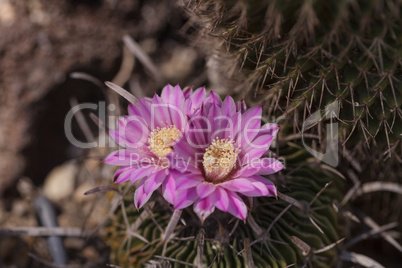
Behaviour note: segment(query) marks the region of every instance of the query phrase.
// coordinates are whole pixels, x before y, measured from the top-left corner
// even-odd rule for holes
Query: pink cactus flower
[[[172,147],[181,137],[187,126],[187,117],[197,109],[203,101],[207,102],[220,98],[214,93],[207,95],[205,88],[199,88],[193,92],[191,89],[183,90],[178,86],[174,86],[167,85],[162,91],[161,96],[156,95],[152,98],[141,98],[136,105],[131,104],[128,109],[129,115],[123,117],[118,120],[118,125],[116,129],[110,132],[111,137],[124,149],[115,151],[108,155],[104,160],[105,163],[113,165],[120,166],[114,176],[114,181],[118,183],[129,181],[132,183],[140,181],[134,195],[134,203],[137,208],[142,207],[149,199],[154,191],[161,186],[163,196],[168,202],[173,203],[173,201],[170,189],[174,179],[169,171],[169,162],[166,156],[173,151]]]
[[[182,139],[173,146],[173,152],[168,155],[171,172],[174,176],[165,196],[169,196],[170,201],[176,209],[182,209],[193,204],[193,209],[202,222],[217,208],[222,211],[227,212],[242,220],[246,219],[248,210],[243,198],[262,196],[277,196],[276,188],[272,181],[263,177],[277,172],[284,168],[283,164],[278,160],[264,155],[268,150],[279,129],[278,125],[270,123],[265,124],[261,126],[262,116],[262,108],[258,106],[246,110],[244,103],[235,103],[232,97],[227,96],[223,103],[220,99],[215,98],[203,103],[199,109],[190,117],[188,127]]]

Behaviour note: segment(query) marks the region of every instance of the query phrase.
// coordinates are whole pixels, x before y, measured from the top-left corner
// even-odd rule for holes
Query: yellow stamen
[[[174,142],[175,141],[179,139],[181,134],[181,131],[176,128],[176,126],[172,125],[168,127],[159,128],[159,127],[153,130],[149,135],[148,140],[149,144],[148,148],[156,155],[161,158],[165,157],[167,155],[171,152],[172,152],[172,148],[171,148]]]
[[[203,164],[207,179],[213,182],[219,182],[225,179],[225,178],[230,172],[236,164],[237,156],[240,151],[237,147],[236,150],[233,145],[234,141],[227,139],[223,139],[215,138],[210,146],[206,150],[203,156]]]

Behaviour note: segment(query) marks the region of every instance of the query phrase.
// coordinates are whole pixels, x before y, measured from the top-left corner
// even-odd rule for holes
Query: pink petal
[[[175,200],[174,209],[182,209],[191,205],[197,198],[198,200],[198,196],[195,189],[193,188],[184,190],[180,191],[177,191],[176,194]]]
[[[219,185],[227,190],[240,193],[244,195],[252,197],[257,196],[262,196],[273,195],[274,191],[276,194],[276,189],[273,183],[269,180],[259,176],[251,176],[253,177],[241,178],[237,178],[227,182],[219,184]]]
[[[269,134],[273,136],[276,136],[280,128],[280,126],[274,123],[265,123],[261,128],[261,132],[260,132],[262,135]]]
[[[208,111],[207,117],[208,121],[211,125],[211,134],[207,136],[206,142],[211,143],[215,138],[224,139],[231,135],[231,131],[223,130],[223,128],[225,128],[228,123],[227,116],[222,116],[221,109],[218,105],[213,104],[205,107],[210,107]]]
[[[232,115],[232,114],[236,113],[236,105],[232,97],[228,95],[227,95],[225,99],[222,104],[222,114],[228,116]]]
[[[261,127],[261,129],[255,137],[251,144],[255,147],[257,144],[259,148],[265,147],[263,148],[268,148],[270,147],[273,140],[276,136],[280,128],[279,125],[272,123],[267,123]]]
[[[172,125],[174,125],[181,131],[183,131],[186,127],[187,121],[187,117],[186,112],[184,108],[179,107],[169,104],[169,115],[171,119]]]
[[[201,174],[197,174],[185,173],[175,177],[176,181],[176,189],[180,191],[181,190],[183,190],[196,187],[199,184],[205,181],[202,175]]]
[[[268,150],[271,143],[274,138],[274,136],[269,135],[266,135],[258,137],[256,139],[246,145],[243,145],[242,150],[239,155],[240,158],[246,157],[252,161],[259,158]]]
[[[127,147],[137,148],[143,146],[147,141],[147,140],[149,133],[149,126],[147,122],[141,117],[135,116],[130,116],[126,118],[126,127],[124,128],[119,128],[118,130],[119,134],[122,138],[126,140],[127,143],[126,146]]]
[[[278,160],[274,158],[260,158],[259,169],[257,173],[254,174],[259,175],[269,175],[277,172],[285,168],[285,166]]]
[[[232,134],[230,135],[231,137],[235,142],[236,147],[240,147],[241,146],[241,142],[239,142],[239,136],[240,138],[242,134],[241,121],[241,116],[240,112],[236,112],[238,113],[235,113],[230,116],[231,122]]]
[[[247,108],[244,100],[242,100],[236,103],[236,110],[239,112],[244,113]]]
[[[205,87],[202,87],[197,89],[191,94],[190,98],[191,102],[191,112],[197,108],[199,107],[206,97],[206,92]]]
[[[125,139],[119,135],[119,129],[115,129],[117,130],[110,130],[109,133],[110,137],[119,145],[123,147],[126,147],[126,143],[127,143]]]
[[[186,141],[191,147],[188,148],[188,150],[193,151],[192,149],[197,148],[203,148],[207,146],[208,146],[208,137],[211,133],[211,124],[209,120],[209,119],[202,115],[197,113],[190,117],[189,122],[188,120],[189,127],[185,134],[185,137]]]
[[[185,109],[187,115],[191,115],[198,109],[193,108],[192,100],[189,97],[187,100],[186,98],[185,105],[186,108]]]
[[[184,129],[187,120],[185,112],[184,101],[181,90],[180,90],[178,95],[182,96],[182,101],[176,101],[173,103],[170,102],[173,100],[165,99],[155,94],[153,104],[151,109],[153,116],[154,123],[150,125],[154,128],[158,127],[162,127],[174,125],[180,130]],[[180,100],[180,97],[175,98]]]
[[[205,100],[205,102],[209,102],[220,106],[222,103],[222,101],[218,94],[213,91],[211,91],[209,95]]]
[[[174,176],[176,175],[175,172],[170,172],[168,176],[167,176],[165,180],[162,184],[162,194],[166,201],[167,201],[172,204],[176,203],[175,202],[176,183]]]
[[[220,187],[216,187],[216,190],[212,196],[211,195],[212,200],[217,208],[225,212],[227,212],[229,207],[229,197],[227,192],[224,188]]]
[[[121,183],[130,180],[130,183],[134,183],[136,181],[141,179],[149,174],[150,172],[155,171],[155,167],[152,166],[148,167],[144,167],[138,168],[136,169],[129,166],[125,167],[123,167],[117,170],[115,174],[114,175],[114,182],[117,183]]]
[[[156,93],[153,98],[153,102],[151,106],[151,110],[152,118],[150,122],[149,123],[152,131],[156,128],[161,128],[172,125],[172,124],[169,112],[169,104],[165,102],[165,100],[160,97],[159,97]]]
[[[215,205],[212,203],[210,198],[209,197],[205,197],[207,198],[197,200],[194,204],[194,206],[193,208],[195,213],[197,214],[201,221],[202,222],[212,213],[213,213],[215,209]]]
[[[144,188],[143,192],[147,194],[156,190],[162,184],[165,179],[167,174],[166,169],[165,169],[158,171],[148,176],[147,178],[143,179],[144,183]]]
[[[261,196],[265,196],[270,195],[270,192],[266,185],[266,184],[261,181],[256,180],[251,178],[247,178],[249,182],[253,187],[254,188],[250,190],[246,190],[238,191],[241,193],[246,196],[253,197]],[[272,185],[274,188],[273,184]]]
[[[173,86],[169,84],[167,84],[162,90],[161,95],[164,99],[168,100],[171,94],[172,94],[172,90]]]
[[[128,166],[127,166],[119,168],[116,172],[115,172],[113,181],[116,183],[119,183],[130,179],[130,176],[132,172],[132,168]]]
[[[262,116],[261,118],[262,110],[261,106],[256,106],[247,110],[242,114],[241,123],[241,135],[238,136],[237,139],[241,139],[237,142],[242,145],[240,146],[243,148],[247,147],[254,139],[260,130],[261,122]]]
[[[232,139],[238,131],[234,128],[238,125],[237,121],[241,118],[239,117],[236,118],[236,113],[232,113],[229,115],[225,115],[223,109],[222,109],[216,105],[215,104],[212,108],[211,106],[210,114],[208,115],[208,119],[209,119],[212,125],[212,134],[211,138],[214,139],[217,137],[221,139],[228,139],[228,138]],[[216,109],[217,111],[214,110]]]
[[[262,107],[260,106],[255,106],[245,111],[242,115],[242,123],[243,127],[246,127],[250,129],[260,129],[262,112]]]
[[[168,85],[162,90],[161,97],[165,103],[173,105],[176,107],[181,108],[181,109],[184,108],[184,104],[185,100],[182,89],[177,85],[174,87],[170,85]]]
[[[196,189],[200,199],[206,198],[206,197],[210,195],[215,191],[216,187],[216,186],[210,183],[206,182],[205,182],[197,185]]]
[[[149,199],[151,196],[153,192],[149,192],[147,195],[144,191],[144,180],[142,180],[139,185],[134,194],[134,203],[137,209],[141,208]]]
[[[274,158],[259,158],[249,163],[234,174],[233,177],[249,176],[256,175],[269,175],[277,172],[283,169],[284,167],[282,163],[276,159]]]
[[[193,92],[191,87],[187,87],[183,89],[183,94],[186,100],[187,99],[191,96],[191,95]]]
[[[128,114],[131,115],[141,116],[141,109],[140,105],[136,104],[129,104],[128,109]],[[141,98],[142,102],[152,103],[152,102],[151,98],[147,97],[143,98]]]
[[[146,167],[142,167],[132,171],[130,179],[130,183],[133,183],[145,177],[146,176],[148,176],[151,172],[155,172],[155,169],[158,167],[152,166],[148,166]]]
[[[140,113],[138,108],[139,107],[133,104],[129,104],[128,109],[128,114],[131,115],[140,115]]]
[[[221,107],[216,104],[212,103],[208,103],[208,105],[205,105],[205,108],[207,112],[207,117],[208,123],[212,125],[214,129],[219,129],[219,127],[214,125],[216,125],[215,121],[216,122],[220,122],[220,120],[214,120],[218,117],[222,115],[221,112]]]
[[[186,164],[189,161],[194,164],[194,151],[192,147],[183,139],[173,145],[173,149],[176,155],[179,155],[175,158],[174,156],[172,160],[182,160],[183,163],[183,160]]]
[[[195,174],[201,174],[201,170],[196,166],[195,165],[194,160],[190,158],[185,159],[185,156],[182,155],[176,152],[168,155],[167,157],[169,161],[169,167],[172,169],[185,173],[187,172]]]
[[[273,182],[270,180],[261,176],[253,176],[252,179],[260,182],[265,185],[265,186],[268,191],[269,192],[267,196],[272,196],[277,197],[277,189]],[[247,196],[255,196],[250,194],[253,194],[251,193],[247,193],[247,192],[243,194]]]
[[[251,181],[246,178],[237,178],[226,182],[220,183],[219,186],[224,188],[224,189],[235,192],[239,192],[250,191],[254,190],[255,187],[252,185]]]
[[[244,221],[246,219],[247,215],[247,208],[245,204],[241,198],[236,193],[228,191],[229,201],[229,203],[228,212],[234,216]]]
[[[125,166],[132,165],[135,160],[141,158],[141,156],[138,151],[139,150],[127,149],[123,149],[112,152],[108,156],[102,161],[107,164],[121,166]]]
[[[152,104],[150,102],[140,98],[139,100],[138,98],[138,108],[140,115],[145,121],[146,122],[148,122],[148,126],[150,124],[152,119],[151,108]]]

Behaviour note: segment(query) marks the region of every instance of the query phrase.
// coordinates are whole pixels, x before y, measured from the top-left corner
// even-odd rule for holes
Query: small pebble
[[[46,197],[52,201],[57,202],[63,199],[68,197],[72,194],[74,190],[75,180],[77,173],[77,166],[71,163],[67,163],[53,169],[46,178],[44,184],[43,190]]]

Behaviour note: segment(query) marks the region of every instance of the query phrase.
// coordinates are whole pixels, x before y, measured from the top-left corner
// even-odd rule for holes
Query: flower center
[[[236,150],[233,145],[234,141],[227,139],[223,139],[215,138],[210,146],[206,150],[203,156],[203,165],[206,177],[210,182],[214,182],[218,183],[225,179],[225,177],[229,174],[236,164],[237,156],[240,151],[237,147]]]
[[[172,125],[168,127],[159,128],[159,127],[153,130],[149,135],[148,140],[149,144],[148,148],[156,155],[160,158],[162,158],[169,154],[169,153],[173,151],[171,147],[176,140],[180,138],[181,133],[182,132],[175,127],[177,126]]]

